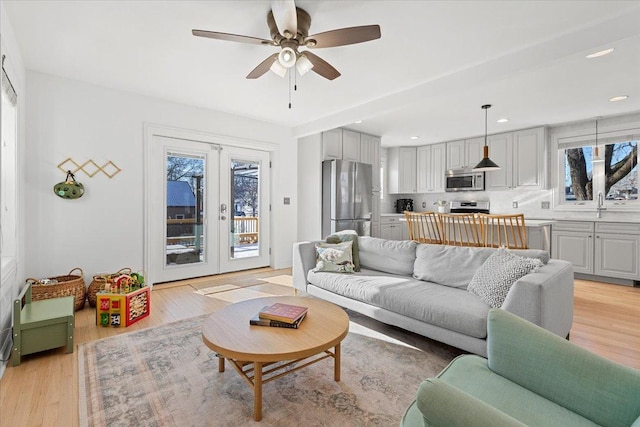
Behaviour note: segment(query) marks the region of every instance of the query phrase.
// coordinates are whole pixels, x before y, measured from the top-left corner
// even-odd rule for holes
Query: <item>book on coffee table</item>
[[[307,313],[305,313],[293,323],[287,323],[274,320],[260,318],[259,315],[257,315],[250,319],[250,325],[264,326],[273,327],[288,328],[297,329]]]
[[[276,303],[272,305],[264,308],[259,313],[259,318],[277,321],[291,324],[298,320],[307,313],[307,307],[298,306],[280,303]]]

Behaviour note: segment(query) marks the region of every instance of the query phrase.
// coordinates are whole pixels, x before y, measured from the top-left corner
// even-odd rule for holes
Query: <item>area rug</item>
[[[407,406],[412,402],[421,381],[438,373],[457,355],[445,345],[434,352],[425,352],[353,322],[342,346],[341,382],[333,381],[333,363],[330,358],[263,385],[263,418],[261,422],[253,421],[253,394],[247,383],[230,367],[223,373],[217,372],[218,361],[213,352],[202,343],[201,328],[206,315],[193,318],[79,345],[79,405],[81,426],[261,426],[265,427],[308,426],[390,426],[398,424]]]

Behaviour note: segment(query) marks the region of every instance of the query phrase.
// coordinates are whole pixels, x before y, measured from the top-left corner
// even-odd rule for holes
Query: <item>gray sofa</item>
[[[475,273],[496,249],[460,247],[442,245],[420,244],[410,241],[395,241],[369,237],[358,237],[361,271],[352,274],[312,271],[316,265],[315,242],[297,242],[293,250],[293,284],[296,289],[381,321],[482,356],[486,356],[487,316],[491,306],[466,289]],[[511,287],[501,308],[517,315],[562,337],[568,337],[573,319],[573,269],[569,262],[550,259],[547,252],[536,250],[512,251],[517,255],[538,258],[545,264],[539,269],[520,278]]]

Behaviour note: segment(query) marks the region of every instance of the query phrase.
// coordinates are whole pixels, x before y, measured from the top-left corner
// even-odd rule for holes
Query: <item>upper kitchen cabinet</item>
[[[430,193],[445,192],[445,182],[444,182],[446,158],[446,143],[442,143],[423,146],[417,148],[417,193]]]
[[[537,128],[489,136],[488,141],[490,158],[502,168],[500,170],[487,172],[485,182],[485,190],[526,189],[544,189],[545,165],[544,157],[545,153],[545,127]]]
[[[391,147],[388,151],[388,177],[387,175],[388,191],[391,194],[401,194],[416,193],[417,187],[417,151],[416,147]]]
[[[446,143],[446,169],[468,169],[472,168],[479,163],[483,156],[483,149],[484,141],[482,137],[463,140],[453,141]]]
[[[343,153],[343,142],[342,129],[337,128],[322,132],[322,152],[323,160],[342,159]]]
[[[372,166],[373,191],[381,191],[380,166],[380,160],[381,138],[375,136],[364,134],[360,134],[360,162],[373,165]]]
[[[361,134],[357,132],[346,129],[342,129],[342,159],[344,160],[356,162],[361,162]]]

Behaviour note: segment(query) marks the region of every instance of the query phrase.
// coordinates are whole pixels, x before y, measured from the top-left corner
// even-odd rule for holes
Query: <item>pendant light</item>
[[[473,169],[474,172],[480,172],[496,170],[501,168],[489,158],[489,148],[487,144],[487,122],[488,110],[492,106],[489,104],[487,104],[480,107],[485,110],[485,134],[483,152],[483,158]]]
[[[603,162],[604,160],[602,156],[600,156],[598,142],[598,118],[596,118],[595,123],[595,146],[593,155],[592,159],[592,163]]]

